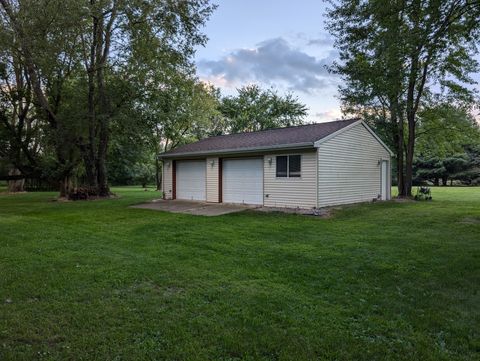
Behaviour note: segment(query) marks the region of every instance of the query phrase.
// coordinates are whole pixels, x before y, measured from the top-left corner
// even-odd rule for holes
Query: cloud
[[[341,110],[338,108],[333,108],[327,111],[315,113],[315,120],[319,122],[330,121],[334,120],[339,119],[341,118],[342,114]]]
[[[307,45],[312,46],[318,46],[322,47],[329,46],[329,47],[333,45],[333,39],[327,35],[323,35],[317,38],[311,39],[308,40]]]
[[[313,37],[311,35],[301,32],[300,33],[296,33],[292,39],[294,43],[300,43],[306,46],[317,47],[324,49],[332,49],[334,44],[334,40],[332,36],[325,32],[320,32],[317,36]]]
[[[326,66],[331,64],[336,54],[332,51],[325,57],[320,59],[294,47],[283,38],[274,38],[262,42],[253,48],[244,48],[235,50],[218,60],[202,60],[197,63],[200,73],[215,84],[221,84],[233,87],[242,84],[255,81],[277,86],[285,85],[288,90],[300,91],[306,93],[311,93],[326,87],[336,84],[336,77],[328,72]]]

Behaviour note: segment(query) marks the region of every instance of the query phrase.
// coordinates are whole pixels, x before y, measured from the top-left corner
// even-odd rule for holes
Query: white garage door
[[[225,159],[222,164],[223,172],[222,178],[223,180],[223,202],[230,203],[263,204],[263,159],[252,158],[254,159]]]
[[[204,160],[198,161],[176,161],[176,198],[186,200],[197,200],[202,201],[206,200],[206,164]]]

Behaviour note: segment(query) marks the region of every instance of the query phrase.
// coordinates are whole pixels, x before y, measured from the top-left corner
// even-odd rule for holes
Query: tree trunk
[[[110,103],[106,92],[104,75],[110,40],[111,24],[109,24],[105,30],[104,22],[105,20],[104,15],[96,14],[96,16],[92,16],[93,21],[92,30],[92,42],[90,46],[89,63],[87,68],[88,78],[88,128],[89,132],[83,156],[86,171],[87,185],[100,197],[108,197],[111,193],[108,185],[107,168],[106,161],[108,148],[109,134]],[[92,6],[96,4],[95,0],[89,1]]]
[[[158,155],[156,155],[155,158],[156,179],[156,190],[159,191],[161,190],[161,178],[160,167],[160,163],[158,159]]]
[[[17,192],[23,192],[24,190],[25,179],[19,179],[17,180],[9,180],[8,183],[8,192],[14,193]],[[9,170],[8,176],[9,175],[16,175],[14,176],[21,175],[21,174],[20,170],[16,168]]]
[[[105,82],[105,71],[107,63],[107,59],[109,52],[113,22],[116,15],[116,9],[117,3],[114,2],[110,18],[105,25],[106,20],[104,15],[100,16],[97,23],[96,32],[95,36],[97,37],[95,51],[95,56],[96,82],[98,93],[99,115],[97,118],[99,129],[98,138],[97,165],[98,196],[105,197],[111,195],[108,183],[106,160],[107,156],[109,137],[109,122],[111,115],[111,104],[107,94]]]
[[[100,139],[98,157],[97,167],[98,177],[98,192],[100,197],[106,197],[110,195],[110,190],[108,184],[107,172],[106,163],[106,156],[108,144],[108,137],[106,131],[100,131]]]
[[[94,37],[90,51],[90,67],[87,69],[88,77],[88,140],[86,145],[84,148],[84,153],[83,157],[85,166],[87,185],[91,188],[97,190],[98,188],[98,184],[96,166],[97,161],[95,149],[96,137],[96,125],[95,102],[95,96],[94,67],[95,59],[96,37]],[[94,33],[96,33],[96,19],[94,19]]]
[[[401,197],[405,196],[404,189],[404,127],[403,116],[399,114],[397,126],[397,145],[396,149],[397,157],[397,181],[398,195]]]
[[[72,180],[70,176],[66,176],[60,180],[60,197],[67,198],[73,189],[72,182]]]
[[[409,114],[408,119],[408,137],[406,155],[405,177],[404,180],[404,190],[403,195],[407,197],[412,196],[413,176],[413,160],[414,156],[415,136],[415,123],[414,114]]]
[[[100,197],[105,197],[110,195],[110,190],[108,184],[106,161],[107,155],[109,135],[109,128],[110,106],[109,101],[106,94],[104,78],[104,63],[102,66],[98,66],[97,71],[97,84],[100,100],[101,114],[98,118],[99,124],[99,138],[97,160],[98,192]]]

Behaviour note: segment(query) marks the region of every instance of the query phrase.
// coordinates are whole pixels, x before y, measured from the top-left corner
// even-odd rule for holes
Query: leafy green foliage
[[[99,195],[108,195],[108,166],[109,142],[113,139],[112,132],[129,126],[131,114],[135,122],[142,120],[146,124],[138,129],[143,131],[148,128],[148,119],[142,118],[139,109],[145,108],[145,84],[157,90],[168,86],[171,91],[181,93],[183,89],[178,91],[176,83],[168,80],[175,77],[193,77],[194,70],[192,60],[196,46],[205,44],[207,39],[201,30],[216,6],[205,0],[166,1],[160,0],[93,0],[88,2],[72,0],[6,1],[0,2],[0,63],[12,63],[12,59],[17,61],[25,77],[26,96],[34,99],[35,106],[32,110],[45,125],[46,135],[42,144],[44,156],[55,160],[57,173],[47,172],[63,183],[65,192],[74,178],[85,181],[91,189],[98,189]],[[11,76],[13,89],[21,85],[16,77]],[[125,141],[121,138],[116,145]],[[198,111],[194,116],[204,113]],[[120,138],[129,136],[121,134]]]
[[[304,118],[307,114],[307,109],[305,105],[300,103],[298,99],[291,94],[282,96],[272,89],[264,90],[256,85],[250,85],[238,89],[238,96],[228,96],[222,99],[220,110],[223,115],[227,118],[227,128],[229,133],[233,133],[262,130],[272,128],[291,126],[302,124]]]
[[[435,102],[432,106],[425,107],[419,114],[417,125],[416,155],[420,157],[435,157],[444,158],[453,156],[459,154],[465,154],[465,148],[470,145],[476,145],[480,144],[480,127],[473,116],[472,109],[455,106],[451,104]]]
[[[438,186],[441,180],[443,185],[447,185],[448,181],[456,181],[466,185],[474,185],[480,181],[480,171],[478,165],[480,161],[479,156],[476,150],[480,145],[480,128],[469,109],[463,108],[444,103],[431,107],[427,107],[419,113],[418,134],[416,142],[416,150],[417,156],[414,164],[415,182],[429,181]]]
[[[429,187],[423,186],[422,187],[418,187],[416,192],[415,199],[416,200],[423,200],[430,201],[433,199],[431,195],[431,190]]]
[[[222,132],[222,118],[218,110],[219,99],[220,95],[218,89],[199,81],[187,73],[171,72],[166,69],[158,68],[150,74],[158,80],[154,82],[149,82],[139,86],[142,92],[142,102],[137,104],[136,109],[145,122],[146,127],[141,128],[146,130],[145,135],[148,145],[148,150],[155,160],[155,170],[157,189],[161,188],[161,165],[156,156],[161,153],[186,143],[198,140],[210,135],[215,135]]]

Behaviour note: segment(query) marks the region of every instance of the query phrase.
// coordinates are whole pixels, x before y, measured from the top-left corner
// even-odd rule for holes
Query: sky
[[[326,67],[339,57],[333,46],[333,40],[325,28],[325,13],[328,6],[324,1],[316,0],[218,0],[218,7],[203,30],[209,39],[206,46],[197,50],[196,57],[197,73],[202,80],[207,81],[220,88],[224,95],[234,95],[239,87],[254,83],[266,88],[273,87],[281,93],[291,92],[309,108],[306,122],[322,122],[334,120],[341,117],[340,104],[337,91],[340,80],[337,76],[328,72]],[[478,73],[476,79],[480,80]]]
[[[322,1],[305,0],[301,1],[271,0],[219,0],[219,5],[204,29],[209,40],[205,47],[197,50],[196,58],[197,72],[201,79],[208,81],[220,88],[225,95],[233,95],[240,86],[256,83],[266,88],[273,87],[281,93],[292,92],[310,109],[306,122],[319,122],[333,120],[341,116],[337,92],[338,80],[336,76],[329,74],[325,66],[329,64],[338,56],[333,46],[333,41],[324,28],[324,16],[326,5]]]

